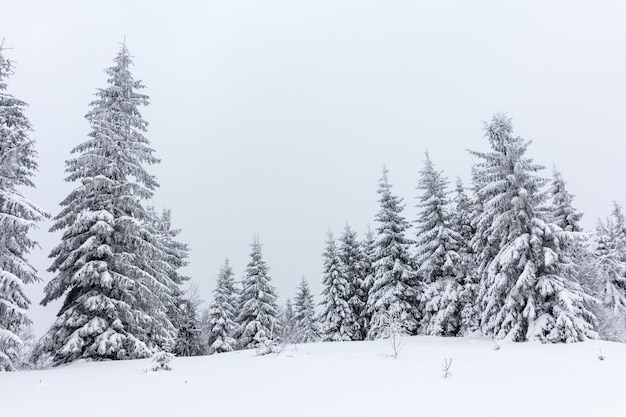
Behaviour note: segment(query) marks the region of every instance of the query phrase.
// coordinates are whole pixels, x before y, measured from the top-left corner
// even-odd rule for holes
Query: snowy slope
[[[626,416],[626,397],[623,380],[626,375],[626,344],[594,341],[574,344],[543,345],[536,343],[505,343],[496,351],[491,340],[460,338],[410,337],[403,340],[404,346],[397,360],[390,357],[391,349],[387,341],[327,343],[288,346],[281,354],[257,357],[252,350],[195,358],[175,358],[172,372],[144,372],[150,365],[150,360],[90,363],[78,363],[48,370],[0,373],[1,416],[58,417],[134,416],[169,417],[190,415],[217,416],[483,416]],[[445,358],[452,358],[451,377],[443,378],[441,368]],[[602,361],[597,357],[600,348],[606,358]]]

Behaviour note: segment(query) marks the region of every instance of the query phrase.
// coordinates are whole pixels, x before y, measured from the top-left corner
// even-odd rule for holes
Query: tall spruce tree
[[[108,87],[98,90],[86,117],[91,129],[88,140],[71,150],[76,156],[66,161],[67,182],[78,182],[78,186],[61,203],[62,209],[50,231],[63,231],[62,242],[51,251],[53,262],[49,270],[56,275],[45,287],[44,305],[65,295],[64,302],[53,325],[40,341],[34,353],[36,359],[51,354],[56,365],[81,358],[98,360],[144,358],[175,341],[176,330],[167,315],[168,308],[173,304],[177,286],[155,262],[167,258],[159,238],[149,226],[152,218],[141,202],[151,198],[158,184],[154,176],[147,172],[144,165],[159,163],[146,137],[147,123],[141,116],[139,108],[148,104],[148,96],[140,92],[144,87],[140,81],[134,80],[130,70],[132,59],[126,46],[122,45],[111,67],[107,69]]]
[[[282,328],[280,320],[280,313],[276,301],[275,288],[270,284],[271,279],[268,273],[268,268],[262,257],[261,245],[256,235],[252,245],[251,259],[246,268],[240,302],[241,310],[237,319],[239,327],[238,340],[239,347],[243,349],[258,348],[269,342],[279,340],[282,333]]]
[[[425,287],[420,309],[422,315],[421,332],[430,335],[456,336],[460,330],[462,306],[460,296],[463,288],[462,261],[459,251],[462,241],[462,236],[452,228],[451,218],[448,209],[449,202],[446,189],[447,181],[440,172],[436,171],[427,152],[417,187],[420,192],[418,207],[420,212],[417,222],[415,263],[419,277]]]
[[[368,303],[367,308],[371,317],[368,339],[375,339],[383,337],[387,334],[386,329],[392,318],[400,321],[403,328],[410,334],[416,334],[419,321],[418,303],[421,297],[421,290],[412,266],[409,248],[412,242],[405,235],[409,227],[408,223],[402,215],[403,208],[402,199],[391,193],[391,185],[388,180],[388,170],[384,168],[378,191],[380,207],[375,219],[379,223],[376,238],[376,253],[373,265],[374,271],[374,279],[368,295]]]
[[[208,314],[208,327],[209,329],[207,338],[208,348],[208,354],[220,353],[234,351],[237,347],[237,342],[234,337],[238,332],[238,326],[236,321],[238,313],[236,309],[237,302],[236,297],[235,280],[233,272],[228,259],[226,259],[220,269],[217,279],[217,284],[213,292],[213,300],[209,307]]]
[[[350,340],[364,340],[366,336],[366,324],[364,318],[364,312],[367,299],[367,295],[365,291],[365,265],[364,255],[360,243],[357,239],[356,232],[347,224],[339,240],[338,254],[341,263],[340,272],[346,282],[346,297],[351,313],[347,318],[347,323],[350,329]]]
[[[543,208],[547,196],[542,188],[547,181],[536,174],[543,168],[525,156],[529,143],[513,135],[511,119],[498,113],[484,129],[492,152],[470,152],[481,161],[476,166],[480,179],[478,194],[482,210],[475,220],[476,232],[471,244],[478,255],[481,282],[479,295],[481,308],[481,328],[486,335],[515,341],[538,340],[545,342],[575,342],[596,336],[591,325],[594,318],[585,303],[589,298],[575,279],[575,266],[564,247],[565,243],[575,239],[571,232],[564,231],[557,225],[549,221],[549,216]]]
[[[7,92],[6,80],[12,73],[12,63],[4,57],[1,43],[0,45],[0,371],[11,371],[15,369],[25,341],[19,336],[26,333],[31,322],[26,312],[31,303],[23,291],[23,285],[40,281],[36,270],[25,258],[38,243],[29,238],[28,232],[49,215],[26,199],[19,190],[20,187],[35,187],[32,178],[37,170],[36,153],[33,140],[28,136],[32,129],[31,124],[23,112],[27,104]]]
[[[320,316],[320,320],[322,328],[322,336],[324,341],[350,341],[353,329],[352,326],[354,324],[352,312],[348,300],[348,284],[342,272],[342,268],[337,246],[333,234],[329,231],[327,237],[326,246],[323,256],[323,274],[322,311]]]
[[[293,319],[294,325],[294,339],[295,343],[308,343],[320,340],[320,333],[319,324],[315,315],[315,307],[313,295],[310,290],[308,283],[303,276],[302,280],[298,288],[294,302],[294,315]]]

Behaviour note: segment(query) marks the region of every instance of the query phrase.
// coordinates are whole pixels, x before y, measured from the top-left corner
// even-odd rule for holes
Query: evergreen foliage
[[[455,195],[452,201],[453,208],[451,218],[453,230],[457,232],[461,239],[458,251],[461,259],[460,266],[460,276],[464,277],[462,288],[460,295],[461,313],[461,319],[459,335],[469,335],[479,330],[479,317],[478,294],[479,280],[476,271],[476,266],[474,254],[470,246],[470,242],[474,234],[474,230],[472,226],[472,218],[475,211],[475,207],[472,201],[467,195],[461,179],[457,178],[455,190]]]
[[[173,353],[177,356],[197,356],[203,354],[203,349],[201,339],[201,330],[198,315],[197,305],[192,301],[183,296],[178,297],[174,306],[176,313],[173,315],[172,322],[177,331],[176,339],[173,349]]]
[[[26,199],[19,190],[20,187],[35,187],[32,178],[37,170],[36,153],[33,141],[28,136],[32,129],[31,124],[23,112],[27,104],[8,93],[6,80],[12,73],[12,64],[3,54],[2,46],[0,44],[0,371],[11,371],[16,369],[24,348],[24,341],[21,335],[26,332],[32,323],[26,312],[31,303],[23,291],[23,285],[40,281],[36,270],[25,257],[38,244],[27,236],[31,229],[49,215]]]
[[[481,328],[486,335],[515,341],[538,340],[545,342],[575,342],[596,336],[591,325],[594,318],[585,303],[590,300],[576,280],[576,267],[564,247],[576,237],[548,220],[543,206],[547,194],[541,190],[546,181],[536,174],[541,168],[525,156],[529,143],[512,135],[512,122],[507,116],[498,114],[484,127],[492,152],[470,152],[481,161],[476,166],[479,179],[478,196],[482,208],[474,223],[477,231],[471,243],[478,257],[481,282],[479,295],[481,311]]]
[[[592,254],[586,259],[590,266],[583,277],[583,282],[587,285],[589,292],[600,300],[595,311],[598,318],[598,329],[603,339],[626,342],[626,220],[619,205],[615,202],[611,217],[604,222],[599,221],[593,241]]]
[[[148,104],[150,98],[140,92],[144,87],[140,81],[135,81],[130,71],[132,61],[126,45],[122,45],[111,67],[107,69],[108,87],[98,90],[86,118],[91,128],[88,140],[75,147],[71,153],[77,155],[66,162],[67,182],[78,182],[78,186],[61,203],[62,209],[50,231],[63,231],[62,242],[51,251],[53,262],[49,270],[56,275],[46,286],[43,305],[64,296],[64,302],[53,325],[40,341],[34,353],[36,359],[49,354],[56,365],[82,358],[96,360],[146,358],[174,339],[177,331],[166,314],[179,290],[169,273],[168,253],[164,251],[161,239],[152,226],[150,213],[142,206],[142,201],[151,198],[158,185],[155,178],[146,171],[143,165],[159,163],[144,134],[148,126],[141,116],[139,108]]]
[[[459,251],[462,240],[462,236],[452,228],[451,219],[448,209],[449,202],[446,191],[447,181],[440,172],[436,171],[430,158],[428,153],[416,188],[421,191],[418,207],[420,211],[417,223],[416,256],[415,263],[418,268],[417,272],[424,287],[421,311],[422,316],[421,332],[430,335],[456,336],[461,326],[461,305],[460,294],[462,290],[463,281],[461,265],[462,261]]]
[[[403,207],[402,200],[391,193],[391,186],[388,181],[388,172],[385,167],[379,186],[379,197],[380,209],[375,218],[378,223],[376,238],[376,252],[373,265],[374,271],[374,279],[368,295],[368,303],[367,308],[371,317],[368,339],[376,339],[382,337],[389,317],[398,317],[409,334],[415,334],[418,328],[419,314],[417,309],[422,290],[419,285],[412,267],[409,249],[412,242],[405,235],[409,227],[408,223],[402,215]]]
[[[213,292],[213,300],[209,307],[208,314],[208,327],[209,329],[207,338],[208,350],[208,354],[220,353],[234,351],[237,347],[237,342],[235,336],[238,332],[238,326],[236,321],[238,313],[236,309],[237,302],[236,297],[235,280],[233,272],[228,259],[226,259],[220,269],[217,279],[217,284]]]
[[[159,351],[153,356],[152,360],[152,364],[150,370],[154,372],[163,371],[169,371],[173,370],[172,363],[174,359],[174,355],[172,353],[164,351]]]
[[[369,303],[369,294],[374,282],[375,275],[374,266],[374,262],[376,254],[376,244],[374,235],[368,225],[368,229],[362,242],[361,243],[363,258],[363,288],[365,307],[362,311],[361,316],[361,326],[366,337],[369,332],[371,317],[371,313],[368,307]]]
[[[363,252],[360,243],[357,239],[356,232],[347,224],[339,241],[338,253],[341,266],[341,274],[346,283],[346,294],[345,298],[350,308],[350,313],[346,319],[346,324],[350,330],[349,333],[350,340],[364,340],[367,334],[366,323],[364,312],[367,299],[367,295],[365,291],[365,261]]]
[[[293,342],[295,338],[294,331],[294,324],[295,326],[294,317],[295,314],[291,300],[288,298],[282,311],[281,318],[282,323],[283,333],[282,337],[285,342]]]
[[[296,296],[294,300],[294,314],[293,318],[294,326],[294,343],[308,343],[320,340],[320,333],[319,324],[315,316],[315,307],[313,295],[310,290],[308,283],[303,276],[302,280],[298,288]]]
[[[553,222],[558,226],[565,231],[574,232],[580,232],[583,230],[579,224],[582,217],[582,214],[576,211],[572,206],[574,196],[567,191],[565,181],[563,178],[561,173],[555,169],[553,171],[553,178],[551,183],[550,192],[552,199],[552,210]]]
[[[324,288],[322,294],[323,299],[321,303],[322,309],[320,320],[322,328],[323,340],[328,341],[350,341],[353,330],[352,326],[354,323],[352,312],[349,304],[348,283],[343,275],[341,261],[333,234],[329,231],[327,237],[326,246],[323,256],[323,284]]]
[[[169,319],[176,330],[176,337],[173,343],[172,353],[179,356],[194,356],[200,354],[201,349],[199,337],[200,333],[197,308],[201,301],[188,298],[179,286],[190,279],[181,274],[179,270],[188,264],[189,246],[176,240],[176,238],[180,233],[180,229],[172,229],[171,220],[171,210],[165,208],[159,215],[152,206],[148,206],[148,220],[144,225],[156,239],[160,250],[154,253],[155,257],[152,261],[153,268],[156,273],[154,277],[165,286],[171,289],[171,296],[163,299],[164,304],[168,306],[167,311]]]
[[[210,312],[209,307],[204,307],[199,313],[198,321],[200,332],[199,338],[200,342],[202,355],[207,355],[210,347],[209,341],[211,329],[210,320]]]
[[[237,319],[239,327],[238,338],[239,347],[243,349],[257,348],[273,342],[279,339],[282,332],[279,310],[276,302],[275,288],[270,284],[271,279],[268,273],[268,268],[262,257],[261,245],[256,236],[252,245],[251,259],[246,268],[241,296],[241,310]]]

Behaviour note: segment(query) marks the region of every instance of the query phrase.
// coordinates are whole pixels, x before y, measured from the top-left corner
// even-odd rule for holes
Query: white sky
[[[377,181],[386,163],[395,192],[405,198],[407,219],[414,220],[417,177],[425,150],[452,181],[458,174],[468,180],[472,160],[465,149],[487,150],[481,124],[499,110],[513,116],[516,133],[533,141],[529,154],[550,169],[554,163],[563,173],[588,228],[610,212],[612,201],[624,202],[624,120],[626,112],[626,2],[620,1],[435,1],[175,1],[108,1],[102,2],[70,1],[14,1],[3,4],[0,16],[0,37],[5,37],[5,55],[16,62],[15,75],[9,79],[10,92],[27,103],[40,157],[37,189],[26,193],[54,215],[73,185],[64,183],[64,162],[71,148],[85,140],[89,127],[83,117],[96,89],[105,86],[104,68],[110,66],[124,36],[135,59],[134,75],[145,82],[152,104],[142,112],[150,124],[148,136],[163,163],[151,169],[162,185],[153,203],[172,208],[174,225],[183,229],[181,239],[192,246],[188,271],[208,301],[220,264],[227,255],[240,278],[247,262],[253,234],[258,231],[281,303],[293,294],[303,274],[308,278],[320,301],[321,255],[328,228],[339,234],[347,221],[362,235],[377,210]],[[47,233],[48,223],[36,234],[42,246],[30,256],[46,281],[50,279],[48,254],[61,236]],[[40,307],[43,285],[29,286],[36,332],[41,334],[51,323],[59,306]]]

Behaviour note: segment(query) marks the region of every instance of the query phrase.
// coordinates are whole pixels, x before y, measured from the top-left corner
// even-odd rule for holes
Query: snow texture
[[[500,350],[493,350],[493,340],[461,337],[455,338],[418,336],[402,338],[402,350],[396,359],[391,358],[392,350],[388,340],[358,342],[312,343],[288,347],[279,355],[255,356],[255,351],[241,351],[201,357],[176,358],[174,369],[168,372],[143,372],[151,366],[151,359],[91,363],[79,362],[49,370],[6,373],[0,379],[3,416],[84,417],[87,409],[89,417],[108,417],[112,415],[166,417],[182,415],[214,415],[278,417],[412,416],[419,405],[419,414],[446,417],[556,417],[616,417],[626,415],[626,400],[621,382],[626,371],[626,344],[599,341],[573,344],[510,343],[500,342]],[[94,404],[96,393],[110,393],[114,388],[114,402],[108,405]],[[442,366],[445,359],[453,359],[450,378],[443,378]],[[71,394],[71,404],[58,400]],[[605,359],[601,361],[597,358],[600,349]]]

